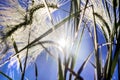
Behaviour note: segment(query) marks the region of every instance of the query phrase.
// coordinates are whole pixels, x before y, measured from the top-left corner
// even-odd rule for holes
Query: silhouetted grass
[[[95,71],[94,72],[94,79],[97,80],[111,80],[113,76],[115,69],[118,63],[118,78],[120,79],[120,32],[120,3],[116,3],[119,2],[120,2],[119,0],[110,0],[111,2],[106,1],[108,0],[101,1],[103,0],[97,0],[93,1],[89,0],[70,0],[70,12],[68,11],[65,12],[69,12],[69,15],[58,23],[54,25],[53,23],[53,19],[50,12],[49,8],[55,8],[59,10],[60,9],[59,6],[52,4],[47,3],[47,2],[48,1],[44,0],[43,4],[40,4],[36,5],[26,11],[27,14],[24,17],[24,22],[19,23],[18,25],[14,25],[14,27],[7,32],[5,36],[3,36],[3,40],[7,40],[7,38],[13,36],[11,35],[18,31],[19,28],[24,27],[26,28],[30,26],[27,26],[33,24],[33,16],[36,11],[44,7],[47,12],[48,16],[52,24],[52,27],[38,37],[36,38],[32,41],[30,41],[30,34],[29,32],[28,44],[23,47],[19,50],[17,44],[15,40],[13,40],[13,46],[16,53],[8,58],[5,62],[16,56],[17,56],[18,62],[19,62],[20,70],[22,71],[22,75],[21,80],[24,80],[26,67],[27,65],[27,61],[29,54],[29,49],[38,45],[42,46],[43,49],[51,56],[57,60],[58,66],[58,80],[67,80],[67,73],[69,72],[70,74],[68,75],[69,79],[70,80],[74,79],[73,78],[73,76],[75,80],[84,80],[84,76],[81,76],[81,73],[85,68],[88,63],[91,63]],[[66,53],[63,48],[64,58],[63,64],[61,59],[58,55],[58,58],[51,53],[44,45],[44,44],[48,44],[55,45],[59,48],[61,46],[54,41],[47,40],[45,41],[39,41],[44,38],[50,34],[55,31],[66,23],[67,22],[70,24],[67,24],[67,29],[70,29],[71,24],[72,25],[71,32],[70,32],[66,34],[71,34],[72,37],[74,37],[73,41],[77,41],[78,40],[79,41],[73,44],[75,44],[75,48],[74,52],[68,52],[74,54],[69,54],[69,56],[67,60],[66,58]],[[84,33],[84,30],[87,28],[89,35],[87,36],[90,36],[92,40],[94,45],[94,49],[92,53],[89,54],[87,58],[85,58],[82,64],[76,73],[74,70],[76,63],[77,55],[79,54],[79,50]],[[104,45],[105,46],[107,47],[107,51],[106,55],[107,55],[104,66],[102,63],[102,55],[106,53],[102,53],[101,49]],[[26,50],[27,48],[26,57],[25,55],[24,66],[22,70],[22,66],[23,60],[22,62],[19,56],[21,51]],[[99,44],[98,41],[98,35],[97,33],[99,29],[101,33],[104,37],[105,41],[105,43]],[[36,63],[35,64],[35,74],[36,80],[38,79],[38,67]],[[91,61],[89,61],[93,53],[94,53],[95,63],[94,63]],[[2,72],[0,72],[0,74],[11,80],[13,80],[11,78]],[[90,24],[87,24],[87,22],[88,21],[91,21],[93,32],[90,30],[91,26]],[[100,12],[95,9],[97,9],[103,11],[103,14]],[[34,5],[35,1],[33,0],[32,3]],[[109,10],[111,6],[113,10]],[[70,47],[74,47],[73,45],[70,45]],[[87,20],[85,23],[84,21],[85,19]],[[78,32],[81,30],[81,33]],[[78,36],[79,38],[79,39],[77,38]],[[6,53],[6,52],[7,51],[3,52]],[[72,41],[71,44],[73,43]],[[96,5],[97,3],[97,7]],[[73,34],[72,32],[73,30]],[[113,50],[114,48],[114,52]]]

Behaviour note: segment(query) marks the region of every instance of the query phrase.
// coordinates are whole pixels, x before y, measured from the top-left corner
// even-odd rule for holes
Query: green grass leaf
[[[95,71],[97,75],[96,76],[98,80],[102,79],[101,78],[101,68],[99,58],[98,45],[98,38],[97,31],[96,26],[97,28],[96,24],[96,20],[95,16],[94,12],[95,14],[94,9],[94,4],[92,7],[93,18],[94,30],[94,44],[95,56],[96,70],[97,71]]]
[[[96,13],[93,14],[97,17],[98,17],[105,26],[110,37],[111,34],[111,31],[109,25],[108,24],[100,14]],[[103,28],[104,28],[104,27],[103,26]]]
[[[89,61],[92,55],[93,55],[93,50],[92,53],[90,53],[86,59],[81,66],[78,71],[77,74],[80,75],[81,73],[82,72]]]
[[[111,77],[113,75],[115,68],[119,59],[120,53],[120,42],[118,42],[116,46],[116,48],[114,56],[112,62],[111,73]],[[119,36],[117,40],[118,41],[120,41],[120,33]]]
[[[62,68],[62,64],[60,58],[58,58],[58,77],[59,75],[58,80],[64,80],[63,72]]]

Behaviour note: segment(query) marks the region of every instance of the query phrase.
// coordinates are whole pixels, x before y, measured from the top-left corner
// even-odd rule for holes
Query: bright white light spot
[[[66,42],[64,38],[61,38],[58,42],[58,44],[61,46],[59,47],[65,48],[66,44]]]

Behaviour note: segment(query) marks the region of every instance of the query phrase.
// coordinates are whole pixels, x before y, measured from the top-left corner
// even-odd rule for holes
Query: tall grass
[[[118,74],[117,76],[120,80],[120,25],[120,1],[118,0],[71,0],[67,1],[63,0],[40,0],[42,1],[34,0],[30,0],[29,2],[25,3],[27,7],[21,7],[24,6],[17,1],[19,0],[9,0],[7,1],[1,1],[0,4],[0,25],[4,27],[1,32],[0,34],[4,33],[4,35],[0,36],[1,40],[1,45],[7,45],[10,49],[5,50],[7,49],[1,48],[4,50],[0,54],[1,61],[9,52],[9,50],[16,52],[12,55],[2,63],[0,65],[4,65],[6,62],[11,60],[12,58],[17,57],[21,72],[21,80],[25,79],[26,70],[27,66],[31,60],[30,61],[30,56],[32,56],[32,58],[36,59],[39,54],[42,50],[44,50],[57,61],[58,73],[58,79],[61,80],[73,80],[71,79],[78,80],[83,80],[85,76],[81,76],[82,71],[83,71],[87,68],[85,68],[89,63],[93,66],[94,70],[94,76],[95,80],[109,80],[113,78],[113,75],[118,64]],[[89,54],[87,58],[86,57],[76,73],[74,69],[77,62],[80,47],[83,36],[85,34],[83,30],[87,29],[90,37],[94,46],[94,48],[92,52],[87,54]],[[56,41],[57,35],[61,33],[62,32],[56,32],[60,29],[65,29],[66,27],[66,32],[64,33],[66,42],[70,37],[70,41],[68,45],[67,43],[64,48]],[[67,12],[68,14],[65,18],[61,19],[58,23],[55,23],[53,15],[57,10],[61,10]],[[50,50],[46,48],[52,46],[57,47],[63,54],[64,56],[63,63],[59,53],[58,57],[53,55]],[[99,39],[98,32],[102,32],[100,34],[104,36],[104,42],[106,43],[99,44]],[[39,76],[38,67],[37,63],[35,63],[35,74],[36,80],[39,80],[38,77]],[[62,6],[66,4],[67,4],[67,6],[70,1],[70,6],[68,11],[61,8]],[[102,53],[101,48],[105,46],[107,47],[107,53]],[[100,56],[104,54],[108,55],[107,56],[105,60],[105,64],[103,64],[102,60],[104,59]],[[11,80],[13,80],[11,78],[2,72],[0,72],[3,76]],[[90,61],[92,55],[95,59],[94,63]],[[55,40],[51,40],[52,37],[55,37]],[[63,16],[60,13],[59,16]],[[9,20],[12,23],[8,23]],[[59,38],[63,38],[62,36]],[[51,35],[53,36],[48,36]],[[69,75],[67,74],[70,73]]]

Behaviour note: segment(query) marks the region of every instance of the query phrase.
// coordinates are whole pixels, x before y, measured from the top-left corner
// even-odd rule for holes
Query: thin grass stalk
[[[64,80],[63,72],[62,68],[62,64],[60,58],[58,58],[58,80]],[[53,57],[53,59],[57,60],[57,58],[53,55],[52,54],[41,42],[40,44],[45,50],[49,55]],[[38,72],[36,72],[36,80],[37,80]],[[37,70],[37,66],[36,64],[36,68]]]
[[[64,49],[63,47],[64,59],[64,63],[65,67],[68,66],[69,64],[69,58],[67,62],[67,57]],[[64,68],[64,72],[63,70],[64,74],[63,73],[64,80],[66,80],[67,72],[66,68]]]
[[[80,9],[80,0],[71,0],[70,14],[78,12]],[[73,25],[74,24],[73,28],[74,26],[74,37],[75,35],[75,34],[78,30],[79,22],[79,18],[80,14],[78,15],[74,15],[76,16],[72,18],[73,22],[74,21]],[[71,56],[71,60],[70,67],[73,71],[75,63],[76,62],[75,57]],[[72,73],[70,73],[69,78],[69,80],[72,80]],[[69,23],[70,21],[71,19],[69,19]],[[65,76],[67,74],[66,72]],[[72,31],[72,30],[71,29],[71,31]]]
[[[96,65],[91,61],[89,61],[91,65],[95,68],[96,68]]]
[[[34,80],[39,80],[37,79],[38,77],[38,70],[37,65],[38,64],[34,63],[35,67],[35,73],[36,79]]]
[[[97,75],[98,76],[96,76],[98,80],[102,79],[101,78],[101,71],[99,70],[101,70],[99,61],[99,57],[98,46],[97,42],[98,42],[97,34],[96,23],[94,12],[94,6],[92,5],[93,16],[94,30],[94,43],[95,53],[95,57],[96,69],[97,73],[96,71]]]
[[[83,10],[83,15],[82,13],[81,17],[79,21],[78,28],[78,30],[80,26],[85,14],[85,12],[88,7],[87,5],[88,5],[89,0],[86,0],[85,6]],[[90,7],[90,6],[89,5],[89,7]]]
[[[68,72],[66,68],[64,70],[64,80],[66,80],[67,75],[67,71]]]
[[[109,72],[112,60],[112,44],[109,45],[109,51],[108,49],[106,61],[104,68],[104,79],[108,79],[106,78],[110,77],[109,74],[111,72]]]
[[[84,32],[85,26],[84,26],[82,30],[82,32],[80,36],[80,39],[78,43],[77,48],[76,48],[74,57],[72,57],[71,69],[74,68],[74,67],[76,60],[77,55],[79,48],[82,38]],[[78,24],[76,25],[78,26],[77,29],[78,31],[78,27],[79,28],[84,17],[87,6],[87,5],[89,1],[90,0],[87,0],[85,6],[83,10],[83,13],[80,19]],[[71,80],[72,79],[72,75],[70,73],[69,80]],[[78,2],[78,4],[79,4],[79,3]]]
[[[81,33],[80,38],[80,39],[78,43],[77,47],[75,51],[75,53],[76,54],[72,55],[71,60],[72,58],[71,63],[71,67],[69,67],[73,70],[76,62],[78,50],[79,50],[80,42],[81,44],[83,34],[84,34],[85,27],[84,25]],[[72,78],[72,74],[69,75],[69,80],[73,79]],[[85,23],[85,25],[86,25],[86,24]]]
[[[43,0],[43,2],[47,11],[48,15],[49,18],[52,24],[53,24],[53,20],[50,12],[49,7],[46,1],[47,0]],[[53,28],[53,30],[54,30],[54,29]]]
[[[119,5],[119,10],[118,8],[119,12],[119,21],[118,22],[120,27],[120,0],[118,1]]]
[[[79,79],[77,80],[84,80],[81,76],[76,74],[73,70],[67,67],[66,67],[69,72],[73,74],[71,75],[73,75]]]
[[[101,23],[102,21],[105,26],[110,37],[111,34],[111,31],[109,25],[108,24],[100,14],[96,13],[93,14],[101,20]],[[103,28],[104,28],[104,27],[103,26]]]
[[[71,0],[71,1],[70,14],[78,12],[80,9],[80,3],[78,3],[78,0]],[[74,19],[73,17],[74,25],[74,32],[77,32],[78,30],[79,18],[80,15],[75,15]]]
[[[94,39],[91,31],[90,30],[90,29],[87,24],[86,27],[89,33],[89,35],[91,38],[94,43]]]
[[[109,44],[109,39],[106,37],[108,37],[105,30],[104,26],[101,26],[104,37],[105,37],[106,43],[108,42]],[[107,45],[108,51],[109,49],[109,45]]]
[[[116,10],[117,4],[117,0],[113,0],[113,6],[114,18],[114,28],[115,26],[116,38],[117,36],[117,23]]]
[[[118,80],[120,80],[120,56],[119,54],[118,66]]]
[[[71,60],[70,69],[73,70],[75,65],[75,59],[72,55]],[[69,80],[72,80],[72,73],[70,73],[69,78]]]
[[[18,54],[17,56],[20,68],[21,73],[22,71],[22,63],[20,58]]]
[[[114,37],[116,36],[116,39],[117,43],[114,55],[113,60],[112,59],[112,45],[109,47],[111,47],[109,55],[108,63],[107,74],[106,72],[107,78],[108,79],[112,78],[112,76],[114,72],[114,70],[118,60],[120,51],[119,48],[120,50],[119,46],[120,48],[119,44],[120,45],[119,41],[120,39],[120,32],[118,31],[117,33],[118,24],[117,26],[116,19],[116,5],[117,5],[116,1],[113,1],[113,5],[114,17],[115,18],[114,21],[114,25],[113,32],[111,36],[111,42],[114,41]]]
[[[113,45],[111,43],[108,57],[108,64],[107,62],[108,67],[107,65],[106,79],[111,79],[115,69],[119,56],[120,50],[120,44],[119,41],[116,45],[116,48],[113,56],[112,54],[112,49]],[[115,33],[115,28],[114,27],[113,33],[111,38],[111,42],[114,41],[114,36],[116,32],[117,33],[116,31]],[[120,39],[120,35],[119,35],[117,39],[118,42]],[[112,55],[113,57],[113,58],[112,60]],[[120,34],[120,31],[119,33]]]
[[[41,45],[43,49],[45,49],[46,52],[55,59],[57,58],[44,46],[41,42],[40,45]]]
[[[9,80],[13,80],[13,79],[9,77],[9,76],[4,73],[0,71],[1,76],[2,75]]]
[[[60,58],[58,58],[58,80],[64,80],[63,72],[62,68],[62,64]]]
[[[21,80],[24,80],[25,72],[27,64],[27,61],[29,49],[28,47],[27,50],[25,58],[24,66],[22,74],[22,76]],[[30,39],[31,31],[29,31],[28,43],[29,45]]]
[[[40,41],[30,46],[30,48],[31,48],[38,45],[45,44],[52,44],[56,46],[60,46],[57,42],[52,41],[48,40],[43,40],[45,41]],[[63,47],[61,47],[61,48],[62,48]]]
[[[111,36],[111,41],[114,41],[114,36],[116,36],[117,43],[116,47],[115,54],[114,56],[111,64],[112,64],[112,68],[111,65],[109,68],[108,66],[108,71],[111,70],[111,73],[110,71],[108,75],[111,77],[113,73],[118,60],[120,51],[119,49],[120,45],[119,47],[120,43],[119,44],[120,36],[120,32],[118,31],[117,33],[117,28],[119,30],[118,26],[120,25],[117,25],[117,20],[116,13],[117,1],[115,0],[113,0],[113,5],[114,19],[114,25],[113,32]],[[120,10],[119,13],[120,15]],[[119,3],[119,5],[120,5],[120,4]],[[120,19],[120,18],[119,17],[119,19]],[[118,22],[119,22],[119,21],[118,20]],[[110,61],[109,60],[109,62],[110,62]],[[107,77],[108,77],[108,76],[107,75]]]
[[[120,42],[118,42],[116,46],[116,48],[114,56],[112,62],[111,70],[110,75],[112,76],[114,72],[116,66],[119,59],[120,51]],[[117,41],[120,41],[120,31],[119,34]]]
[[[113,46],[114,45],[110,44],[110,47],[108,55],[108,61],[107,65],[107,69],[106,73],[107,71],[106,78],[108,79],[112,78],[112,76],[110,72],[111,71],[112,61],[112,50]],[[111,40],[111,42],[112,42],[112,41]]]
[[[94,49],[88,56],[81,66],[77,72],[77,75],[80,75],[81,73],[82,72],[89,61],[94,51]],[[77,77],[74,79],[77,80]]]
[[[15,52],[17,55],[18,51],[18,48],[14,39],[15,38],[12,38],[13,44],[14,50],[15,48]],[[21,73],[22,71],[22,65],[21,60],[18,54],[17,57],[19,64]]]
[[[98,51],[99,49],[100,56],[99,63],[100,61],[101,73],[101,80],[103,77],[103,68],[102,65],[103,67],[102,61],[103,57],[102,59],[102,51],[101,47],[103,46],[99,46]]]
[[[41,42],[40,45],[44,48],[47,53],[49,53],[49,55],[53,57],[54,60],[55,58],[58,62],[58,80],[65,80],[63,74],[62,65],[62,63],[59,57],[58,60],[57,59],[53,54],[52,56],[52,54]],[[66,66],[66,65],[65,64],[65,66]]]
[[[68,57],[68,61],[67,59],[66,62],[65,67],[68,67],[70,63],[71,57]],[[66,80],[68,70],[65,68],[64,73],[64,80]]]
[[[80,38],[80,39],[78,43],[76,48],[75,53],[76,54],[72,55],[71,67],[70,67],[73,71],[73,67],[74,68],[77,57],[77,54],[79,50],[80,42],[81,44],[83,34],[84,34],[85,27],[84,25],[81,33]],[[72,78],[72,74],[69,75],[69,80],[73,79]]]
[[[110,17],[110,12],[107,1],[105,0],[104,0],[105,2],[106,9],[109,17],[111,23],[112,23],[111,16]]]
[[[98,68],[95,68],[94,71],[94,80],[98,80],[97,77],[97,70],[96,69]]]

